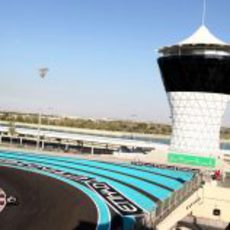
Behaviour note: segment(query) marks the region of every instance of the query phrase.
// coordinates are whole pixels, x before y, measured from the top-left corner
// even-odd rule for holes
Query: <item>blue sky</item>
[[[167,45],[176,43],[192,34],[201,22],[203,0],[88,0],[0,0],[0,75],[1,81],[0,90],[0,109],[16,110],[37,112],[41,110],[45,113],[56,113],[82,117],[105,118],[132,119],[161,122],[169,122],[169,108],[156,61],[158,48]],[[214,34],[226,42],[230,42],[230,0],[208,0],[206,24]],[[44,66],[49,67],[50,71],[44,80],[39,78],[38,69]],[[224,118],[224,124],[230,125],[230,109],[228,109]]]

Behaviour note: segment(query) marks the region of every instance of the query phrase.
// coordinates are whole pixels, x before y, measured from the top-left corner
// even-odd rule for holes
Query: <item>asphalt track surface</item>
[[[54,179],[34,173],[24,171],[5,167],[0,167],[0,183],[6,194],[16,195],[19,202],[19,206],[6,206],[2,213],[0,215],[0,229],[5,230],[57,230],[80,229],[84,230],[91,229],[95,229],[97,225],[97,211],[96,207],[90,199],[85,194],[71,186]]]

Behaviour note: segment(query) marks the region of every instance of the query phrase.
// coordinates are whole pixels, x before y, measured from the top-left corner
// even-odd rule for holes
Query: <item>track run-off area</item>
[[[7,196],[8,188],[14,188],[15,195],[18,196],[19,206],[23,207],[26,202],[26,192],[29,197],[28,202],[32,199],[39,201],[31,206],[29,206],[29,210],[24,209],[19,211],[24,213],[25,220],[28,219],[26,214],[36,209],[41,218],[33,221],[34,228],[27,228],[27,222],[19,223],[25,226],[23,229],[55,229],[65,230],[72,229],[96,229],[100,230],[117,229],[122,229],[127,230],[132,229],[138,219],[144,215],[153,212],[157,209],[159,203],[163,202],[170,198],[175,192],[183,188],[186,183],[192,180],[194,174],[190,171],[183,171],[165,168],[151,167],[143,165],[136,165],[129,163],[119,163],[94,160],[89,160],[78,157],[61,156],[10,151],[0,151],[0,188],[3,188]],[[7,206],[0,214],[0,226],[7,226],[6,217],[4,220],[4,212],[9,211]],[[63,220],[68,222],[69,217],[72,221],[72,225],[64,226],[57,223]],[[60,214],[63,207],[63,213],[69,214],[60,216],[56,211],[60,208]],[[52,218],[46,226],[42,221],[44,219]],[[55,199],[61,200],[59,205],[55,203]],[[19,197],[21,193],[25,194],[23,198]],[[67,200],[71,195],[71,201]],[[39,200],[44,203],[40,205]],[[43,228],[38,228],[40,224]],[[68,204],[64,205],[65,200]]]

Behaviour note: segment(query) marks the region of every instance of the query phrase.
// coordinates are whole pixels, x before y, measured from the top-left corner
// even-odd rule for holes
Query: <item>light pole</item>
[[[40,139],[41,124],[42,122],[42,112],[40,109],[39,113],[38,124],[38,128],[37,143],[37,149],[39,149]],[[49,70],[49,69],[45,67],[46,68],[40,68],[39,71],[39,75],[41,79],[44,79]]]

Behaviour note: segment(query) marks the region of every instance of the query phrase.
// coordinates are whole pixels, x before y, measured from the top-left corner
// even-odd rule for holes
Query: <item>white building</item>
[[[220,136],[220,128],[223,115],[229,98],[230,90],[230,45],[223,42],[210,33],[210,32],[203,24],[192,36],[177,44],[168,47],[164,47],[159,50],[161,56],[158,60],[164,84],[168,97],[172,115],[173,130],[171,139],[171,143],[168,156],[168,161],[176,163],[182,163],[194,165],[215,166],[215,159],[220,156],[219,142]]]

